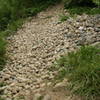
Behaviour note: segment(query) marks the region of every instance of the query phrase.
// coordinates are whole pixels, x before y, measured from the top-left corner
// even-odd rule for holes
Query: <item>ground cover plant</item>
[[[100,0],[63,0],[64,2],[66,11],[69,12],[71,17],[75,15],[81,15],[85,13],[86,14],[92,15],[99,14],[100,14]],[[62,18],[66,19],[69,18],[67,17],[69,16],[66,16]]]
[[[69,54],[65,55],[58,60],[56,62],[56,67],[60,68],[59,75],[58,74],[58,79],[68,78],[69,82],[69,86],[68,86],[72,92],[72,93],[79,94],[81,96],[85,97],[85,100],[88,99],[93,100],[97,100],[97,96],[98,98],[100,95],[100,85],[99,87],[100,83],[100,48],[95,47],[91,46],[83,46],[85,47],[81,47],[78,51],[67,53]]]
[[[4,65],[5,65],[5,46],[6,44],[4,40],[0,37],[0,70],[2,70]]]

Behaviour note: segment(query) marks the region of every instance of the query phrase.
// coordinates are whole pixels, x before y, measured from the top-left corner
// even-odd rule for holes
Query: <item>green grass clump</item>
[[[60,15],[59,21],[60,20],[62,22],[66,21],[68,18],[69,20],[69,16],[63,15],[64,14]]]
[[[0,100],[4,100],[4,99],[0,97]]]
[[[18,28],[20,28],[24,21],[22,20],[24,19],[19,19],[21,20],[14,21],[8,25],[6,30],[5,31],[1,31],[0,34],[0,71],[5,67],[3,66],[7,63],[6,62],[7,57],[5,56],[6,50],[6,44],[7,44],[5,40],[6,36],[8,36],[16,31],[17,31]]]
[[[6,44],[4,40],[0,37],[0,70],[2,70],[4,65],[5,65],[5,54],[6,50],[5,52],[5,46]]]
[[[78,15],[82,15],[83,13],[91,15],[100,14],[100,8],[96,7],[95,8],[87,7],[74,7],[67,9],[70,14],[73,15],[77,14]]]
[[[26,18],[26,17],[35,15],[42,10],[46,8],[50,5],[55,4],[55,3],[61,1],[59,0],[36,0],[38,1],[34,0],[0,0],[0,31],[5,30],[7,28],[8,24],[12,22],[13,21],[17,20],[21,18]]]
[[[84,13],[93,15],[96,14],[100,14],[100,0],[63,0],[65,5],[65,10],[66,8],[68,12],[72,15],[76,14],[80,15]]]
[[[71,52],[57,60],[56,65],[57,67],[58,65],[60,69],[59,74],[59,79],[63,78],[65,77],[69,79],[69,86],[73,93],[79,94],[79,95],[91,100],[97,100],[96,98],[100,96],[100,48],[89,46],[83,46],[85,47],[81,47],[78,51],[74,52]]]
[[[4,90],[0,90],[0,100],[6,100],[1,97],[1,96],[4,92]],[[0,84],[0,88],[6,85],[5,83],[1,82]]]

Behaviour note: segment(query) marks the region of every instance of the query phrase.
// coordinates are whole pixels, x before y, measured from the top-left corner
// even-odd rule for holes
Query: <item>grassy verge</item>
[[[60,20],[61,22],[65,21],[71,17],[73,17],[77,15],[88,14],[89,15],[93,15],[100,14],[100,0],[63,0],[64,4],[65,4],[65,8],[66,12],[69,12],[69,15],[62,15],[64,14],[60,15]]]
[[[99,87],[100,83],[100,48],[89,46],[83,46],[85,47],[81,47],[78,51],[74,52],[71,52],[66,55],[62,57],[58,60],[56,62],[56,66],[60,69],[59,71],[58,80],[60,80],[64,78],[68,78],[69,82],[68,88],[69,86],[69,88],[72,92],[73,93],[77,94],[84,97],[85,99],[85,100],[89,99],[90,100],[99,100],[96,98],[100,96],[100,85]]]
[[[71,7],[73,8],[69,8],[68,11],[71,15],[77,14],[78,15],[82,15],[83,13],[91,15],[100,14],[100,8],[96,7],[93,8],[89,7]]]
[[[72,8],[68,8],[67,7],[66,12],[69,12],[69,15],[65,15],[63,14],[59,16],[59,20],[62,22],[63,22],[70,18],[71,17],[75,17],[73,16],[85,14],[92,15],[100,14],[100,8],[96,7],[95,8],[87,7],[70,7]]]
[[[0,96],[0,100],[4,100],[1,96],[4,92],[3,90],[0,90]],[[0,82],[0,88],[6,85],[6,84],[2,82],[1,84]]]
[[[19,20],[13,22],[9,24],[6,30],[5,31],[1,31],[0,34],[0,71],[3,69],[6,62],[7,57],[5,56],[6,50],[6,46],[7,42],[6,42],[5,38],[11,34],[12,34],[17,31],[18,28],[22,26],[20,25],[22,25],[24,20],[23,19],[19,19]]]
[[[4,100],[4,99],[0,97],[0,100]]]

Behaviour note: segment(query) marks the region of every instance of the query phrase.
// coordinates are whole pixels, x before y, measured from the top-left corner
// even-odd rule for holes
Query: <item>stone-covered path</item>
[[[32,18],[32,20],[25,23],[20,30],[18,30],[16,34],[9,37],[8,38],[8,43],[9,41],[7,52],[7,54],[9,58],[6,65],[5,69],[1,72],[0,73],[0,80],[1,82],[5,82],[7,84],[4,88],[3,86],[4,92],[3,98],[4,97],[5,97],[9,100],[41,100],[43,99],[38,99],[39,97],[42,98],[42,96],[43,95],[44,95],[43,100],[72,100],[73,99],[69,97],[71,96],[66,96],[62,89],[55,93],[49,92],[48,92],[52,83],[51,81],[57,73],[57,71],[50,71],[49,69],[52,65],[54,61],[60,57],[60,55],[62,55],[68,52],[77,48],[81,45],[86,44],[92,44],[100,42],[100,24],[99,24],[97,19],[99,19],[100,21],[100,17],[98,14],[96,17],[85,15],[79,16],[75,19],[71,18],[64,22],[60,23],[59,19],[59,15],[63,13],[64,13],[62,5],[58,5],[53,7],[48,8],[46,11],[40,13],[36,16]],[[44,94],[42,94],[43,92],[41,94],[41,91],[45,91]]]

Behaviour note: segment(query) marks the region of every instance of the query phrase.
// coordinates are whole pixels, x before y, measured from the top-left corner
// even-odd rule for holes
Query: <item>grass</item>
[[[5,67],[3,66],[7,63],[6,62],[7,57],[5,56],[6,50],[6,46],[7,42],[6,42],[5,38],[11,34],[13,34],[18,30],[16,29],[20,28],[24,21],[25,20],[22,19],[15,21],[9,24],[6,30],[5,31],[1,31],[0,34],[0,71]]]
[[[39,12],[45,9],[50,5],[52,5],[60,1],[61,0],[36,0],[38,1],[34,0],[17,0],[19,1],[13,0],[7,0],[3,1],[5,0],[0,0],[0,31],[5,30],[7,28],[8,24],[13,22],[14,21],[18,20],[22,18],[27,18],[27,17],[35,15]]]
[[[4,99],[0,97],[0,100],[4,100]]]
[[[37,99],[39,100],[43,100],[44,96],[41,96]]]
[[[100,8],[96,7],[86,7],[76,6],[72,6],[74,7],[70,7],[65,10],[70,13],[69,14],[68,16],[67,16],[63,14],[59,16],[61,17],[58,19],[62,22],[63,22],[70,18],[70,17],[74,17],[76,15],[80,15],[84,14],[93,15],[100,14]]]
[[[76,15],[80,15],[84,14],[93,15],[100,14],[100,8],[96,8],[86,7],[71,7],[73,8],[69,8],[65,10],[67,11],[71,14],[69,16],[63,15],[65,14],[60,15],[59,21],[60,20],[62,22],[63,22],[70,18],[70,17],[74,17]]]
[[[65,20],[69,19],[69,16],[67,16],[63,14],[59,16],[60,18],[58,19],[62,22],[67,21]]]
[[[3,40],[4,39],[0,37],[0,70],[2,70],[4,65],[5,65],[5,58],[6,60],[5,53],[6,52],[5,49],[6,44],[5,41]]]
[[[100,0],[64,0],[65,5],[65,9],[72,15],[76,14],[80,15],[84,14],[83,13],[92,15],[96,14],[100,14]]]
[[[62,57],[58,60],[56,62],[56,66],[60,69],[59,72],[58,79],[68,78],[69,80],[69,86],[68,86],[69,88],[72,92],[73,93],[77,94],[81,96],[85,97],[85,100],[89,99],[90,100],[97,100],[97,96],[98,98],[100,95],[100,85],[99,87],[100,83],[100,48],[95,47],[91,46],[83,46],[85,47],[81,47],[78,51],[75,52],[71,52],[66,55]]]
[[[73,15],[77,14],[78,15],[82,15],[83,13],[91,15],[100,14],[100,8],[96,7],[93,8],[89,7],[74,7],[67,9],[70,14]]]
[[[0,100],[6,100],[2,98],[1,95],[5,92],[2,90],[0,90]],[[0,87],[2,87],[6,85],[6,84],[2,82],[1,84],[0,82]]]

